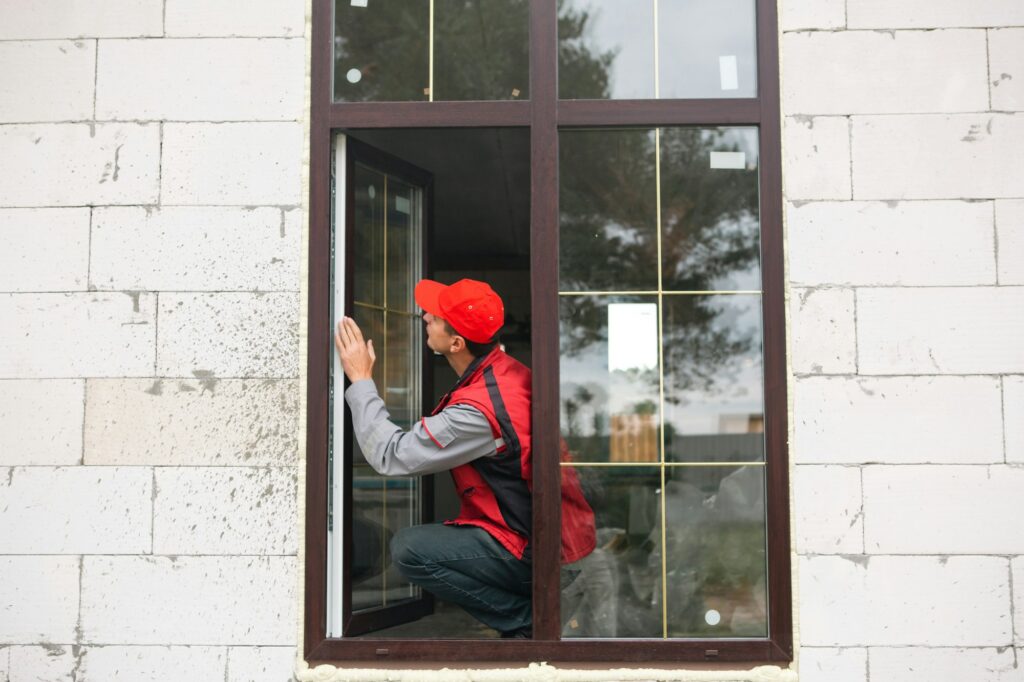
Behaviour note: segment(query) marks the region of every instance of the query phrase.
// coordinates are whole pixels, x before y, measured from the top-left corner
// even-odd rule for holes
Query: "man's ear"
[[[451,343],[451,353],[458,353],[467,348],[465,340],[462,336],[457,335],[453,335]]]

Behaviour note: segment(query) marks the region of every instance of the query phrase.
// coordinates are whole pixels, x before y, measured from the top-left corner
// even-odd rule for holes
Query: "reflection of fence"
[[[613,462],[655,462],[659,461],[658,450],[658,428],[652,414],[619,414],[611,416],[610,451],[609,460]]]

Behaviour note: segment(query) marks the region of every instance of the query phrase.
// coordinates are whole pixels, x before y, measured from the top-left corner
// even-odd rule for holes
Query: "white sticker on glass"
[[[359,82],[362,76],[361,71],[355,68],[349,69],[346,74],[346,78],[349,82],[354,84]]]
[[[351,6],[356,7],[367,7],[368,0],[351,0]]]
[[[608,307],[608,371],[648,370],[657,368],[658,358],[658,330],[657,305],[653,303],[610,303]]]
[[[411,210],[411,204],[409,199],[401,196],[395,196],[395,207],[396,211],[407,214],[410,214]]]
[[[722,91],[731,90],[736,90],[739,88],[737,58],[735,55],[719,56],[720,76],[720,83]]]
[[[721,620],[721,614],[716,610],[712,609],[707,611],[705,615],[705,620],[708,625],[714,626],[719,624]]]
[[[744,152],[724,152],[712,151],[710,154],[710,168],[715,169],[744,169],[746,165]]]
[[[371,185],[370,185],[368,189],[368,195],[371,200],[375,198],[376,194],[375,186]]]

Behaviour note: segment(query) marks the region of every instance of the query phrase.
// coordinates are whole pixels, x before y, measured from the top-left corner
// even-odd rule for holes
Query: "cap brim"
[[[422,279],[416,285],[414,291],[414,297],[417,304],[424,310],[429,313],[438,317],[444,317],[440,307],[439,297],[442,291],[447,288],[444,284],[428,279]]]

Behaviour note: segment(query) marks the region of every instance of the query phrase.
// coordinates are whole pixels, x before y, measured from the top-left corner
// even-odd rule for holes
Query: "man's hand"
[[[364,342],[361,331],[355,321],[347,316],[338,323],[334,341],[344,372],[351,382],[372,378],[372,369],[376,359],[372,340]]]

